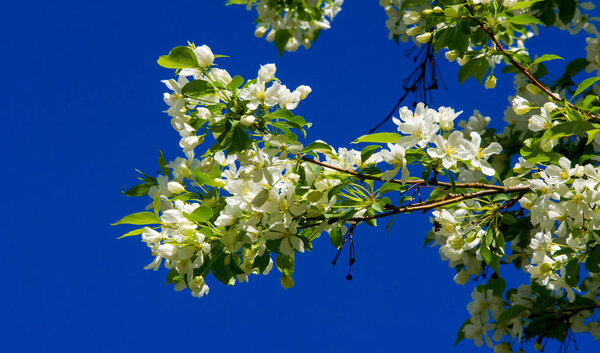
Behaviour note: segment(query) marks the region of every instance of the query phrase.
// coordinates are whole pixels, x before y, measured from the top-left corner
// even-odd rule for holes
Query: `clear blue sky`
[[[179,156],[178,138],[165,113],[160,80],[172,77],[172,71],[158,67],[155,59],[187,41],[209,45],[215,53],[231,56],[217,61],[221,67],[247,78],[255,76],[260,64],[277,63],[277,76],[290,87],[309,84],[314,90],[296,111],[314,124],[310,132],[311,139],[323,139],[335,146],[344,146],[385,117],[402,92],[400,80],[414,67],[403,51],[408,48],[388,40],[384,12],[375,1],[347,1],[329,31],[324,31],[312,49],[279,56],[273,44],[253,37],[255,14],[239,6],[226,8],[221,1],[46,1],[6,2],[0,14],[3,51],[0,57],[2,110],[0,122],[0,150],[2,154],[3,286],[0,296],[1,337],[4,352],[351,352],[487,352],[466,341],[452,350],[457,330],[468,315],[466,307],[473,284],[461,287],[452,282],[454,271],[438,258],[437,249],[423,248],[423,239],[430,227],[427,213],[398,217],[389,233],[362,224],[355,233],[357,258],[352,281],[347,283],[345,260],[333,267],[329,264],[336,252],[325,236],[314,243],[314,252],[298,256],[293,289],[283,290],[277,274],[251,277],[250,283],[227,287],[210,278],[210,295],[199,300],[165,285],[166,271],[147,271],[142,268],[152,260],[148,250],[137,238],[115,240],[128,229],[108,225],[125,215],[142,210],[148,200],[123,197],[119,189],[135,184],[135,168],[153,174],[157,169],[157,149],[163,150],[169,160]],[[459,87],[454,64],[441,64],[449,90],[437,92],[433,106],[446,105],[463,111],[466,119],[475,107],[500,123],[512,85],[512,77],[500,74],[496,91],[485,91],[472,81]],[[549,52],[569,57],[585,56],[583,39],[558,34],[535,42],[532,52],[542,54],[544,45],[555,45]],[[580,339],[579,352],[597,352],[597,346],[588,338]]]

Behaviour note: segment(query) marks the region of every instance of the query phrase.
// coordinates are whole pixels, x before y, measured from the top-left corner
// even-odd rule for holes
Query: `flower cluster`
[[[301,45],[308,49],[319,34],[320,30],[326,30],[330,28],[330,22],[341,10],[343,0],[282,1],[260,0],[243,0],[236,3],[245,3],[249,10],[254,7],[258,14],[255,36],[260,37],[266,36],[267,40],[276,44],[281,51],[285,50],[291,52],[296,51]]]
[[[433,109],[420,102],[412,109],[403,106],[392,120],[397,131],[364,135],[352,143],[363,144],[361,149],[335,148],[321,140],[306,141],[309,123],[293,112],[312,90],[303,84],[292,90],[277,79],[275,64],[262,65],[254,79],[233,76],[214,64],[215,56],[207,45],[178,47],[157,61],[166,68],[176,69],[176,78],[163,81],[170,91],[163,95],[172,127],[177,131],[183,155],[168,162],[161,153],[159,159],[160,175],[153,177],[142,173],[141,182],[124,193],[131,196],[148,196],[152,201],[145,212],[130,214],[115,224],[143,225],[124,236],[139,235],[155,257],[146,269],[168,268],[167,282],[179,290],[188,288],[194,296],[203,296],[210,290],[205,280],[210,273],[226,286],[249,280],[251,274],[268,274],[274,266],[281,274],[282,287],[292,287],[296,255],[312,249],[313,241],[325,232],[338,252],[350,246],[350,266],[353,262],[352,234],[360,224],[375,226],[378,219],[403,213],[432,211],[432,228],[425,240],[438,247],[441,258],[456,270],[455,282],[464,285],[471,279],[479,282],[467,307],[470,316],[459,332],[459,337],[473,340],[476,345],[494,347],[494,352],[511,352],[532,339],[538,345],[551,337],[563,342],[574,332],[587,332],[600,338],[600,324],[594,314],[600,306],[600,190],[600,121],[595,77],[574,86],[572,78],[581,71],[598,71],[598,32],[586,13],[592,6],[574,1],[573,12],[552,2],[527,2],[515,0],[474,0],[445,3],[426,1],[380,0],[388,15],[387,26],[393,39],[429,44],[431,52],[445,49],[446,59],[460,61],[459,80],[475,77],[487,88],[495,87],[494,67],[503,55],[515,73],[515,93],[503,118],[508,124],[500,134],[488,125],[491,119],[477,111],[465,121],[456,121],[461,112],[445,106]],[[231,4],[245,4],[259,13],[256,34],[274,41],[281,52],[307,46],[340,10],[342,0],[305,1],[231,0]],[[548,74],[543,62],[559,58],[551,54],[532,60],[524,45],[526,39],[537,33],[539,22],[575,33],[582,30],[589,34],[586,58],[568,64],[564,75],[547,87],[538,80]],[[530,282],[509,290],[499,273],[510,263],[527,274]]]

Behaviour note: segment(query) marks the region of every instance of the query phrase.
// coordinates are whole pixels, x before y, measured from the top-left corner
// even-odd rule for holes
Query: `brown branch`
[[[505,49],[500,43],[494,34],[494,33],[489,30],[482,21],[473,14],[472,10],[469,6],[468,8],[472,16],[477,22],[479,26],[490,38],[496,46],[509,61],[516,68],[530,80],[530,82],[539,88],[545,93],[553,100],[557,101],[561,101],[561,98],[553,93],[549,90],[529,73],[529,70],[515,60]],[[577,107],[571,103],[567,101],[567,105],[571,108],[579,112],[589,116],[592,121],[596,122],[600,122],[600,117],[594,115]]]
[[[461,194],[457,196],[446,197],[430,201],[425,201],[402,207],[394,206],[387,206],[395,208],[391,211],[385,212],[370,216],[358,217],[353,217],[347,220],[357,222],[368,220],[382,218],[401,213],[411,213],[417,211],[427,211],[439,207],[479,197],[503,193],[520,192],[519,199],[525,193],[531,190],[526,186],[520,186],[518,187],[507,187],[503,190],[493,190],[493,189]],[[320,225],[323,222],[319,222],[299,227],[298,229],[304,229]],[[327,220],[328,224],[334,223],[340,219],[340,217],[334,217]]]
[[[319,165],[325,168],[338,171],[347,174],[352,175],[360,179],[372,180],[385,182],[379,177],[363,174],[355,171],[337,167],[315,160],[300,154],[296,155],[302,160],[307,162]],[[496,190],[500,192],[510,192],[508,187],[498,185],[478,183],[454,183],[454,188],[466,188],[485,189]],[[427,182],[422,179],[402,181],[397,179],[392,179],[386,182],[406,185],[404,184],[413,185],[421,185],[440,186],[449,188],[453,186],[451,183],[431,180]]]

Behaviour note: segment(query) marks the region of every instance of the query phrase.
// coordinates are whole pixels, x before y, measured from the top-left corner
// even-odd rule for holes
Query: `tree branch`
[[[511,192],[509,187],[498,185],[478,183],[454,183],[454,185],[448,182],[444,182],[433,180],[426,181],[422,179],[402,181],[397,179],[392,179],[387,182],[404,185],[406,184],[411,185],[419,185],[440,186],[449,188],[454,186],[456,188],[464,188],[485,189],[496,190],[502,193]],[[352,175],[359,179],[373,180],[377,181],[386,182],[383,180],[379,177],[363,174],[355,171],[341,168],[330,165],[310,158],[300,154],[297,154],[298,158],[307,162],[319,165],[325,168],[338,171],[347,174]]]
[[[561,101],[561,98],[553,93],[549,90],[529,73],[529,70],[515,60],[505,49],[500,43],[496,37],[485,25],[481,20],[474,15],[472,9],[469,7],[467,7],[472,16],[477,22],[479,26],[490,38],[496,46],[509,61],[516,68],[530,80],[530,82],[539,88],[550,97],[553,101]],[[596,122],[600,122],[600,117],[599,117],[581,109],[569,102],[566,104],[571,108],[580,112],[588,116],[592,121]]]

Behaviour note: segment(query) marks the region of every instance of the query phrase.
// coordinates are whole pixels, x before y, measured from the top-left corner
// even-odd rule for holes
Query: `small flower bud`
[[[457,59],[458,55],[458,53],[456,51],[452,50],[453,51],[449,51],[444,54],[446,59],[450,62],[451,62]]]
[[[255,123],[256,118],[252,115],[245,115],[240,119],[240,123],[245,126],[250,126]]]
[[[421,15],[419,12],[413,11],[406,11],[403,17],[403,20],[406,25],[410,25],[419,22],[421,19]]]
[[[431,32],[427,32],[417,36],[415,38],[417,42],[425,44],[431,41],[432,34]]]
[[[528,85],[527,83],[526,89],[531,93],[535,95],[539,95],[541,93],[541,89],[535,85],[530,83]]]
[[[261,25],[257,27],[254,33],[255,36],[259,38],[264,36],[266,33],[269,27],[268,25]]]
[[[435,6],[433,9],[434,12],[437,13],[442,13],[443,11],[443,9],[439,6]]]
[[[274,76],[276,72],[276,68],[275,64],[267,64],[265,65],[261,65],[261,67],[258,72],[258,76],[261,81],[264,82],[268,82],[274,79]]]
[[[431,9],[426,9],[422,11],[422,14],[428,16],[426,15],[431,15],[433,12],[433,10]]]
[[[410,28],[406,31],[406,34],[409,36],[414,36],[419,34],[423,32],[423,28],[419,26],[414,26]]]
[[[208,46],[204,45],[203,45],[199,47],[198,47],[193,50],[196,56],[198,63],[200,67],[208,67],[212,65],[214,60],[214,56],[211,50]]]
[[[160,256],[165,258],[170,259],[176,256],[178,250],[176,246],[171,244],[162,244],[157,248],[157,252]]]
[[[496,87],[496,78],[492,75],[490,75],[486,80],[484,85],[486,89],[492,89]]]
[[[184,192],[185,190],[185,189],[179,182],[175,181],[170,181],[167,185],[167,187],[168,191],[174,194],[179,194]]]
[[[306,98],[312,91],[311,87],[310,87],[306,85],[302,85],[295,88],[297,89],[295,90],[300,92],[300,96],[299,99],[302,100]]]
[[[548,102],[544,104],[543,107],[548,113],[550,113],[557,109],[558,107],[555,103],[551,102]]]
[[[224,188],[226,185],[226,181],[222,179],[218,178],[215,178],[213,181],[213,185],[216,187],[220,188]]]

